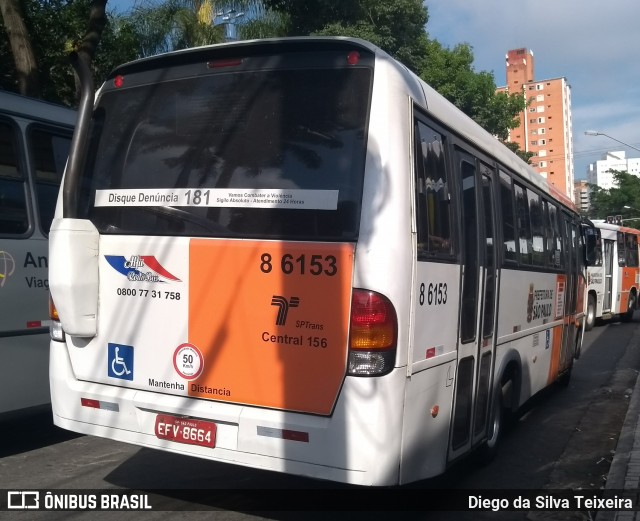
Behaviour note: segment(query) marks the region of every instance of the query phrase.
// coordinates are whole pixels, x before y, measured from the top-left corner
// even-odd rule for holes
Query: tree
[[[16,79],[19,92],[24,95],[35,97],[40,97],[40,84],[37,63],[28,29],[24,21],[24,17],[19,0],[0,0],[0,11],[10,46],[17,78]]]
[[[22,21],[31,36],[31,46],[35,61],[39,85],[37,90],[23,91],[19,85],[19,74],[15,65],[14,54],[9,43],[9,31],[4,13],[0,23],[0,61],[6,65],[0,73],[0,88],[74,106],[77,98],[73,71],[70,66],[68,56],[71,51],[77,51],[93,58],[92,68],[96,84],[100,84],[106,76],[117,64],[133,59],[135,54],[132,35],[125,30],[115,33],[117,15],[105,12],[107,0],[19,0],[22,8]]]
[[[531,164],[531,159],[535,153],[525,151],[520,148],[518,143],[514,142],[507,141],[503,141],[503,144],[513,152],[519,157],[527,164]]]
[[[229,0],[218,2],[211,0],[166,0],[161,3],[151,1],[134,7],[129,15],[120,20],[120,27],[126,27],[134,34],[139,46],[137,50],[138,57],[143,57],[198,46],[224,42],[227,36],[225,32],[228,24],[238,29],[241,38],[253,38],[282,35],[280,18],[264,11],[261,0]]]
[[[268,8],[283,15],[285,32],[290,36],[323,35],[331,36],[335,35],[357,37],[367,40],[383,49],[417,73],[425,57],[427,38],[424,27],[428,20],[428,11],[420,0],[343,0],[339,2],[332,0],[306,0],[302,2],[295,0],[263,0],[263,4]]]
[[[526,102],[522,95],[518,94],[497,93],[494,76],[488,72],[475,72],[473,65],[474,58],[472,47],[465,43],[456,45],[453,49],[444,48],[437,40],[430,40],[427,49],[427,58],[419,75],[424,80],[489,132],[497,137],[506,144],[509,130],[516,128],[520,125],[519,115],[525,108]],[[509,148],[517,152],[517,145],[511,144]],[[526,155],[520,156],[528,162]]]
[[[624,171],[611,170],[614,178],[615,187],[610,189],[604,189],[592,184],[590,186],[590,205],[589,216],[593,219],[602,219],[612,215],[622,215],[623,218],[635,217],[639,217],[637,209],[640,209],[640,178]],[[626,205],[631,208],[625,208]]]
[[[340,2],[333,0],[262,0],[265,6],[282,14],[285,19],[285,28],[288,35],[339,35],[363,38],[377,45],[402,62],[485,129],[505,142],[510,130],[520,125],[519,115],[527,103],[521,95],[497,94],[494,76],[488,72],[476,72],[473,67],[474,58],[471,46],[464,44],[457,45],[451,50],[443,47],[438,41],[429,39],[425,29],[428,19],[428,11],[421,0],[344,0]],[[528,163],[528,154],[518,150],[516,143],[510,146]]]

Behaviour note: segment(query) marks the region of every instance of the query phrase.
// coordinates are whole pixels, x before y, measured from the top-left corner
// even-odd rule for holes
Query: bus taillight
[[[349,345],[348,374],[352,375],[369,376],[383,375],[391,371],[394,365],[397,339],[397,316],[392,303],[384,296],[376,292],[360,289],[353,289],[352,302]]]
[[[347,63],[350,65],[356,65],[359,63],[360,59],[360,53],[357,51],[352,51],[348,53],[347,58]]]
[[[50,335],[51,339],[62,342],[66,341],[65,340],[65,334],[63,330],[57,310],[51,296],[49,296],[49,315],[51,319],[50,330]]]

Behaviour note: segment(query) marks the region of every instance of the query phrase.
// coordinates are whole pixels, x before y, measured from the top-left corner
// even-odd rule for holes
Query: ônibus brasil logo
[[[14,259],[8,252],[4,251],[0,251],[0,288],[4,286],[5,283],[11,275],[13,275],[15,268],[15,263]]]
[[[171,281],[180,282],[180,279],[175,276],[163,267],[158,260],[154,256],[140,255],[133,255],[127,260],[125,256],[111,255],[105,255],[105,258],[112,268],[123,275],[130,281],[157,282],[162,282]],[[147,272],[142,270],[146,268]]]

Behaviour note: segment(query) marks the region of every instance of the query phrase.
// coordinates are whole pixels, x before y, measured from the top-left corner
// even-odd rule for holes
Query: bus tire
[[[571,378],[573,366],[573,361],[572,361],[571,365],[559,376],[557,381],[560,386],[565,388],[569,385]]]
[[[636,307],[636,293],[630,293],[629,296],[628,307],[627,312],[621,315],[621,320],[624,322],[629,322],[632,320]]]
[[[585,326],[585,331],[590,331],[594,327],[596,319],[596,300],[593,294],[589,294],[588,299],[586,311]]]
[[[494,459],[497,453],[499,444],[503,431],[505,423],[505,413],[503,405],[503,399],[502,388],[498,387],[494,393],[489,422],[489,430],[487,434],[487,438],[478,449],[478,460],[481,465],[487,465]]]

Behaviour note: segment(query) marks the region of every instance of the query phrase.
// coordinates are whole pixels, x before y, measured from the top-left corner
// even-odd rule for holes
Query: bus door
[[[603,239],[604,243],[604,289],[603,308],[603,312],[611,312],[612,308],[613,284],[614,256],[614,252],[616,241],[608,239]],[[616,268],[617,266],[617,258],[616,260]]]
[[[449,455],[449,461],[468,451],[473,445],[481,441],[486,433],[490,407],[495,344],[495,315],[497,292],[497,283],[495,227],[495,211],[492,169],[459,150],[456,156],[461,177],[462,199],[461,213],[463,257],[462,285],[460,303],[458,351],[458,363]]]
[[[579,248],[578,247],[578,237],[579,235],[578,224],[572,221],[568,215],[564,214],[565,228],[565,263],[566,277],[564,325],[563,337],[559,363],[559,370],[564,370],[570,365],[574,352],[575,341],[577,332],[577,328],[575,319],[577,308],[578,286],[579,270],[581,265],[578,261]]]

